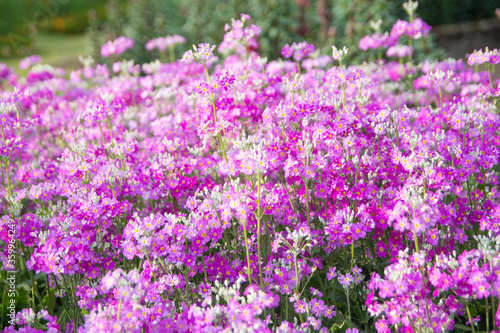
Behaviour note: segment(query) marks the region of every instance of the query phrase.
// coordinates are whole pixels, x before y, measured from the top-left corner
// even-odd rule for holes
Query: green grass
[[[85,30],[88,24],[88,10],[95,10],[99,20],[104,20],[106,17],[106,1],[102,0],[54,0],[50,1],[40,0],[0,0],[0,37],[11,32],[22,31],[24,26],[29,22],[35,23],[38,30],[81,33]],[[54,24],[54,19],[65,20],[64,25],[57,28]],[[122,4],[126,0],[117,0]]]
[[[55,67],[59,67],[68,71],[76,69],[81,67],[78,58],[79,54],[85,56],[90,54],[89,41],[87,36],[83,34],[66,34],[39,32],[36,36],[35,43],[36,51],[32,54],[37,54],[42,58],[43,62]],[[3,62],[12,67],[19,72],[19,62],[23,57],[11,58],[0,58],[0,62]]]

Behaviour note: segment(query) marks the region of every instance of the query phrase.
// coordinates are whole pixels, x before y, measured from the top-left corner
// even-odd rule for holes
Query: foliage
[[[382,0],[367,1],[361,0],[323,0],[310,0],[300,1],[276,0],[224,1],[197,1],[189,2],[178,0],[154,0],[130,1],[126,10],[119,6],[117,0],[110,0],[108,7],[108,18],[106,22],[95,23],[92,30],[96,40],[93,45],[100,45],[121,35],[131,38],[137,43],[132,56],[136,63],[148,62],[157,57],[157,53],[151,54],[144,49],[145,42],[157,36],[179,34],[186,38],[188,47],[201,40],[214,44],[221,43],[221,28],[232,17],[237,17],[242,13],[248,14],[253,18],[253,22],[263,30],[259,43],[259,53],[271,59],[275,59],[280,56],[280,49],[275,46],[306,40],[325,52],[333,45],[346,46],[352,51],[348,61],[352,63],[359,63],[364,60],[375,60],[376,52],[357,52],[357,43],[361,37],[372,32],[368,22],[381,19],[383,23],[382,28],[388,29],[393,25],[398,17],[393,14],[395,3]],[[416,45],[419,57],[432,57],[442,56],[442,52],[438,52],[431,40],[426,40],[426,46],[420,43]],[[99,56],[96,48],[93,56]],[[178,56],[182,53],[178,50]]]
[[[422,18],[431,25],[448,24],[458,23],[466,21],[471,21],[496,17],[493,11],[500,6],[497,0],[485,0],[481,1],[471,0],[443,1],[427,0],[419,0],[419,13]],[[403,14],[401,5],[405,0],[394,0],[394,15],[398,16]]]
[[[37,52],[34,46],[34,40],[37,31],[73,33],[83,33],[87,28],[89,24],[89,10],[95,11],[95,15],[100,19],[105,19],[105,9],[102,0],[49,0],[39,1],[17,0],[0,0],[0,56],[5,57],[23,56]]]

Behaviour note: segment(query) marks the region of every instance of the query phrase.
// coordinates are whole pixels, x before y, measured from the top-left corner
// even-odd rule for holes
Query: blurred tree
[[[129,0],[126,8],[120,7],[117,0],[108,0],[108,19],[98,27],[103,33],[100,40],[101,44],[120,35],[124,35],[135,40],[137,44],[132,51],[133,58],[138,62],[147,62],[158,56],[155,52],[146,51],[143,47],[148,40],[158,36],[164,36],[168,34],[181,34],[187,39],[186,50],[193,44],[204,42],[218,45],[222,40],[225,24],[230,22],[231,18],[239,18],[241,13],[249,14],[255,24],[263,30],[260,39],[260,53],[270,58],[279,58],[282,45],[305,40],[322,49],[323,53],[330,54],[331,45],[346,46],[352,50],[350,59],[360,61],[373,54],[356,52],[358,40],[368,33],[372,33],[367,23],[371,20],[383,19],[386,30],[390,28],[397,18],[394,14],[395,1],[379,0],[251,0],[244,1],[238,0],[219,1],[213,0],[195,0],[187,2],[180,0]],[[178,49],[178,58],[183,54]]]
[[[100,0],[0,0],[0,56],[9,57],[22,56],[36,52],[33,41],[37,31],[83,33],[89,24],[88,17],[88,11],[94,8],[97,16],[102,20],[105,19],[105,2]],[[120,1],[124,4],[124,0]]]
[[[32,36],[37,29],[64,32],[82,32],[88,27],[93,30],[95,47],[122,34],[135,39],[137,44],[131,52],[137,62],[150,61],[157,54],[146,52],[142,46],[151,38],[171,34],[180,34],[186,38],[188,48],[195,43],[205,42],[217,44],[222,40],[224,24],[243,13],[250,14],[254,23],[262,28],[260,51],[263,55],[273,58],[279,57],[282,44],[305,40],[328,52],[331,44],[350,47],[357,62],[373,54],[356,52],[357,41],[367,33],[371,33],[368,22],[372,20],[383,19],[383,29],[389,29],[397,18],[406,18],[401,5],[405,0],[225,0],[106,0],[0,0],[0,49],[4,55],[31,52]],[[418,15],[425,21],[432,25],[494,17],[494,9],[499,6],[498,0],[420,0]],[[92,16],[96,19],[92,23],[87,12],[94,8]]]
[[[479,1],[475,0],[419,0],[419,7],[418,12],[420,17],[429,24],[432,25],[448,24],[489,18],[493,18],[495,16],[494,12],[497,7],[500,7],[500,1],[496,0],[483,0]],[[397,16],[404,15],[404,12],[401,6],[406,0],[391,0],[395,5],[392,13]]]

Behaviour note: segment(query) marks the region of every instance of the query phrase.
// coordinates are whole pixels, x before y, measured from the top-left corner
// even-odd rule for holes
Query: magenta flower
[[[307,309],[307,303],[303,300],[299,300],[294,303],[295,312],[296,311],[298,313],[306,313]]]
[[[336,271],[336,267],[331,267],[328,272],[327,275],[327,277],[329,281],[336,277],[337,275]]]
[[[112,55],[119,55],[123,53],[128,49],[132,48],[134,44],[134,41],[130,39],[123,36],[119,37],[113,41],[109,41],[101,47],[101,55],[106,58],[111,56]]]
[[[346,275],[340,275],[338,278],[340,284],[346,288],[350,287],[350,286],[353,281],[354,280],[352,275],[349,273],[344,274]]]

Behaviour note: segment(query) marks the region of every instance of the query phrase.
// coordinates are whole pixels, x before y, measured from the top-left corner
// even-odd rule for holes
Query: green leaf
[[[16,295],[16,309],[22,309],[31,307],[31,306],[28,295],[28,289],[18,287],[16,290],[17,294]]]
[[[49,299],[49,295],[47,294],[43,297],[42,302],[43,307],[44,305],[44,309],[45,307],[49,307],[50,304]]]
[[[457,329],[465,331],[472,331],[472,329],[468,326],[458,323],[455,323],[454,328]]]
[[[471,304],[470,303],[469,307],[471,315],[472,318],[476,318],[477,317],[479,312],[476,306],[475,306]]]
[[[46,280],[46,274],[44,273],[39,273],[35,275],[34,276],[34,281],[38,283],[38,285],[43,284]]]
[[[337,324],[335,324],[330,328],[330,332],[334,333],[344,333],[349,327],[349,326],[347,321],[343,321],[341,325]]]
[[[477,313],[480,313],[486,311],[486,307],[482,304],[478,302],[477,301],[474,305],[474,307]]]
[[[18,289],[22,289],[27,291],[31,290],[31,281],[27,280],[26,280],[21,283],[17,284],[16,288]]]

